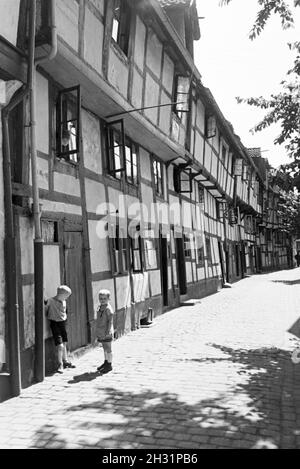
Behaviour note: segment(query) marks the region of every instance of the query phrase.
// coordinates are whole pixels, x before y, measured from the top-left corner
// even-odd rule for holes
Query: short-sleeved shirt
[[[104,339],[108,336],[112,336],[110,337],[113,338],[114,331],[113,324],[113,318],[114,312],[112,306],[109,304],[105,305],[102,305],[98,306],[97,310],[97,314],[96,333],[98,340]]]
[[[60,321],[64,321],[67,319],[66,306],[66,301],[60,301],[54,297],[49,299],[48,298],[47,303],[45,308],[46,314],[49,320],[60,322]]]

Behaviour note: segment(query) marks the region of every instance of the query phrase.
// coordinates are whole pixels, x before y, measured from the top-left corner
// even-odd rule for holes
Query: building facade
[[[222,113],[208,88],[204,87],[193,61],[193,43],[200,38],[195,2],[158,0],[55,0],[48,1],[2,0],[0,20],[0,76],[3,137],[0,141],[1,174],[0,209],[4,215],[0,223],[0,247],[3,264],[0,275],[0,350],[2,399],[37,380],[36,364],[41,354],[47,372],[53,369],[54,351],[50,332],[40,305],[41,298],[55,295],[57,285],[67,283],[73,291],[68,304],[69,344],[71,351],[95,342],[95,314],[100,287],[111,290],[115,319],[116,337],[135,329],[150,314],[155,316],[189,298],[199,298],[217,291],[225,284],[269,268],[281,268],[289,266],[287,253],[288,239],[282,235],[280,221],[276,217],[276,191],[267,187],[263,174]],[[4,256],[4,244],[14,247],[15,257]],[[34,63],[30,61],[30,44],[34,46]],[[33,75],[32,88],[25,89]]]

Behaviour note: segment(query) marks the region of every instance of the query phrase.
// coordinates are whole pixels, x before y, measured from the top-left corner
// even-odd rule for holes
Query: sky
[[[300,41],[300,8],[296,8],[295,27],[284,31],[281,26],[280,18],[276,16],[270,19],[261,35],[252,41],[247,37],[255,20],[258,9],[257,0],[234,0],[227,6],[219,7],[219,0],[197,0],[198,17],[206,17],[200,20],[201,37],[199,41],[194,42],[195,52],[194,60],[202,77],[203,84],[210,89],[225,118],[231,122],[237,135],[239,135],[244,145],[249,148],[254,147],[261,147],[263,157],[267,158],[272,166],[276,167],[289,161],[284,145],[274,145],[274,140],[280,132],[279,124],[274,125],[263,131],[253,134],[249,131],[261,120],[265,112],[258,108],[237,103],[235,97],[239,96],[245,98],[262,96],[267,98],[271,95],[280,91],[280,82],[286,78],[286,73],[292,66],[295,55],[288,49],[287,42]]]

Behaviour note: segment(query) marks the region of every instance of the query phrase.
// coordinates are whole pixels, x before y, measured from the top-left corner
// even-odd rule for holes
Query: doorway
[[[162,236],[162,234],[160,234],[160,247],[161,261],[160,265],[161,275],[161,282],[162,288],[163,304],[164,306],[168,306],[168,242],[166,237]]]
[[[184,244],[183,237],[176,237],[176,256],[177,266],[178,280],[180,295],[185,295],[187,292],[186,271],[185,265]]]
[[[88,317],[87,310],[85,275],[83,265],[83,252],[82,231],[64,231],[64,281],[72,289],[72,294],[67,301],[68,323],[69,349],[72,351],[86,345],[88,341],[87,328]]]

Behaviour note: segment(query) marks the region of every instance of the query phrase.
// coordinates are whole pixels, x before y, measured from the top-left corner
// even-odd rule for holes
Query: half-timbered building
[[[0,221],[1,259],[4,259],[4,242],[9,250],[0,273],[0,360],[3,365],[0,379],[6,394],[16,394],[35,380],[43,379],[44,368],[53,369],[53,345],[47,322],[43,317],[43,298],[55,295],[57,285],[67,283],[73,291],[68,304],[69,344],[71,352],[95,342],[95,314],[100,287],[111,290],[117,337],[138,327],[143,320],[155,316],[189,298],[199,298],[215,292],[225,284],[259,271],[264,264],[259,251],[262,240],[257,221],[263,210],[262,201],[265,183],[255,164],[219,108],[209,89],[203,86],[200,74],[193,62],[193,42],[201,38],[195,1],[139,0],[1,0],[0,31],[0,78],[3,134],[0,150],[5,176],[0,172],[0,209],[5,215]],[[284,258],[275,265],[284,266]]]

